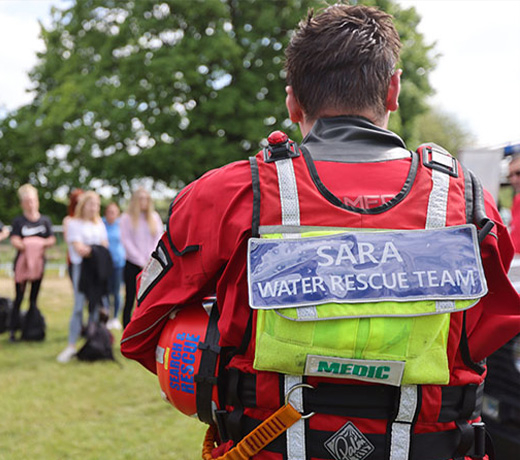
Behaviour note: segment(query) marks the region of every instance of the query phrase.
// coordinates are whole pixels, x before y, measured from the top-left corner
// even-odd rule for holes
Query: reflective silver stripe
[[[168,259],[167,255],[166,255],[163,247],[162,246],[158,246],[156,250],[157,255],[164,266],[168,265]]]
[[[391,437],[390,456],[389,460],[408,460],[410,449],[410,442],[413,428],[412,424],[417,410],[418,398],[418,391],[416,385],[403,385],[401,390],[398,414],[391,427]],[[426,221],[426,229],[446,227],[447,204],[449,189],[450,175],[432,168],[432,188],[429,197]],[[441,312],[453,308],[453,301],[436,301],[436,310]]]
[[[391,438],[390,455],[389,460],[409,460],[410,443],[413,427],[412,423],[414,419],[417,410],[418,396],[417,385],[403,385],[401,389],[398,414],[391,427]]]
[[[297,187],[293,164],[291,159],[281,160],[276,162],[278,177],[282,215],[282,227],[289,226],[295,230],[294,233],[282,233],[282,238],[296,237],[300,237],[299,225],[300,223],[300,213]],[[298,318],[317,318],[317,313],[315,305],[297,309]]]
[[[137,294],[137,298],[141,301],[144,294],[150,287],[163,273],[163,271],[168,270],[166,263],[163,265],[159,259],[158,261],[155,257],[151,256],[141,275],[140,284],[139,290]],[[161,255],[158,251],[158,253],[161,258]]]
[[[291,159],[276,161],[279,186],[280,198],[282,213],[282,224],[299,226],[300,222],[300,213],[297,187],[293,164]]]
[[[437,228],[441,228],[446,226],[447,205],[450,176],[446,173],[433,169],[432,170],[432,181],[433,183],[429,198],[426,223],[426,229]],[[454,301],[436,301],[436,311],[441,313],[448,311],[452,311],[455,309],[455,305]]]
[[[433,169],[432,170],[432,179],[433,185],[430,193],[427,214],[426,229],[441,228],[446,226],[447,203],[449,187],[449,180],[450,176],[446,173]]]
[[[306,458],[305,435],[305,420],[301,419],[288,428],[286,437],[287,441],[287,460],[301,460]],[[291,405],[299,412],[303,412],[303,396],[302,387],[296,389],[291,393],[290,400]],[[302,383],[302,377],[293,375],[285,375],[284,382],[284,386],[285,394],[287,394],[292,387]]]
[[[398,414],[391,427],[391,437],[390,460],[405,460],[409,459],[410,441],[413,427],[412,424],[417,407],[417,386],[413,385],[406,385],[401,387],[400,401]],[[449,175],[443,172],[432,169],[432,187],[429,198],[426,222],[426,229],[445,227],[446,223],[447,205],[449,186]],[[445,310],[451,302],[447,301],[438,301],[435,308],[439,311]]]
[[[276,164],[278,177],[280,198],[282,214],[282,226],[288,225],[298,227],[300,224],[300,213],[297,187],[293,164],[291,159],[277,161]],[[287,460],[301,460],[306,458],[305,439],[305,424],[304,420],[299,420],[287,430]],[[303,393],[301,388],[297,388],[291,395],[291,403],[299,412],[303,412]],[[294,375],[284,375],[285,395],[294,386],[302,383],[302,377]],[[298,238],[302,235],[296,233],[284,233],[282,238]]]

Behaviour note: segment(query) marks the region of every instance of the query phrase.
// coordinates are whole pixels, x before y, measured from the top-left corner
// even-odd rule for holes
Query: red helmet
[[[161,334],[156,350],[156,368],[163,397],[177,409],[187,415],[192,416],[197,414],[197,379],[203,351],[199,347],[199,343],[204,343],[210,315],[202,305],[192,305],[172,312]],[[216,406],[217,396],[217,387],[212,385],[212,400]]]

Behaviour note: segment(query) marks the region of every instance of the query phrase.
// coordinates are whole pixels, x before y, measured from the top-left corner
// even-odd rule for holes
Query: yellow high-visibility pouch
[[[327,232],[301,235],[305,238],[280,238],[276,234],[250,240],[248,258],[249,305],[257,311],[255,369],[290,374],[354,379],[391,385],[412,384],[447,384],[449,380],[447,348],[451,314],[473,307],[487,292],[475,227],[470,224],[429,230],[356,231],[333,234]]]

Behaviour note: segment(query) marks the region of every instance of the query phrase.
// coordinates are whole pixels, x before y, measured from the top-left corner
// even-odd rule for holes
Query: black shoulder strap
[[[260,211],[260,182],[258,165],[257,160],[254,156],[249,158],[252,178],[253,200],[252,227],[252,237],[259,237]]]
[[[463,322],[461,336],[459,346],[460,351],[462,359],[464,363],[467,367],[471,369],[478,374],[482,375],[486,368],[480,363],[475,363],[472,359],[470,353],[467,334],[466,321],[466,311],[463,312]]]
[[[463,172],[464,180],[465,199],[466,205],[466,223],[473,223],[474,207],[473,182],[470,172],[463,164],[460,164],[461,168]]]
[[[201,358],[198,373],[194,376],[194,380],[197,384],[196,389],[196,402],[198,419],[208,424],[213,424],[213,413],[212,402],[213,388],[217,383],[217,378],[215,374],[218,358],[221,350],[219,345],[220,334],[218,328],[219,313],[217,303],[214,301],[211,311],[205,338],[205,342],[199,342],[198,347],[201,351]]]
[[[478,177],[470,170],[468,170],[472,183],[474,201],[473,216],[473,221],[479,229],[478,232],[479,243],[481,243],[491,230],[495,224],[491,219],[487,217],[485,209],[484,194],[482,185]]]

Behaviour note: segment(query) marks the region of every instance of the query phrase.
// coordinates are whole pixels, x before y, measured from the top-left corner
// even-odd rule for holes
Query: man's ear
[[[301,107],[294,94],[292,86],[286,86],[285,90],[287,94],[286,99],[286,106],[288,110],[289,116],[293,123],[299,123],[304,121],[304,113]]]
[[[402,73],[402,69],[397,69],[394,73],[391,78],[388,90],[386,101],[386,109],[391,112],[396,111],[399,106],[398,100],[401,86],[400,82],[400,78]]]

